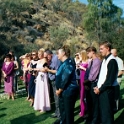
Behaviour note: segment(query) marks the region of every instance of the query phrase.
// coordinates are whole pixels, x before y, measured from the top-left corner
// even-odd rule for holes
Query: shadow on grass
[[[114,124],[124,124],[124,110],[123,110],[117,119],[116,119]]]
[[[2,114],[1,116],[0,114],[0,118],[6,116],[6,114]]]
[[[3,102],[0,102],[1,105]]]
[[[81,124],[86,120],[81,117],[79,117],[75,122],[75,124]]]
[[[29,113],[31,114],[24,115],[20,117],[14,119],[10,121],[11,123],[12,124],[33,124],[44,121],[45,120],[49,117],[49,113],[43,114],[37,116],[33,113]]]
[[[37,111],[38,115],[36,113],[32,113],[25,115],[21,116],[10,121],[11,123],[12,124],[31,124],[42,123],[40,124],[45,123],[43,124],[47,123],[45,124],[50,124],[54,121],[56,121],[54,119],[50,118],[50,115],[54,112],[52,108],[52,110],[44,113],[41,113],[41,114],[38,112]],[[51,108],[55,107],[54,106],[54,104],[51,104]],[[47,121],[50,120],[50,122]]]
[[[8,108],[0,108],[0,111],[6,110]]]
[[[75,111],[80,111],[80,105],[79,105],[75,107],[74,110]]]

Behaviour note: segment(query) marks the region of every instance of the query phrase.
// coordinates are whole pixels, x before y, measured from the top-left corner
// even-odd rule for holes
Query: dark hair
[[[8,52],[13,54],[11,55],[14,55],[14,51],[12,50],[11,50]]]
[[[92,50],[95,54],[97,52],[96,48],[92,46],[90,48],[89,46],[86,50],[86,52],[91,52]]]
[[[4,57],[7,58],[11,59],[12,57],[12,55],[10,54],[8,54]]]
[[[48,49],[44,51],[49,55],[49,54],[53,54],[53,52],[51,50]]]
[[[108,47],[110,52],[112,48],[112,44],[110,42],[106,41],[103,42],[102,43],[101,41],[100,46],[103,45],[104,45],[107,49]]]
[[[11,55],[11,59],[15,60],[15,56],[13,55]]]
[[[66,56],[69,57],[70,57],[70,50],[68,45],[64,45],[58,49],[62,49],[64,51]]]

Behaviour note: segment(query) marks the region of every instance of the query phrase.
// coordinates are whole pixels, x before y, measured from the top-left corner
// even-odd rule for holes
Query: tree
[[[113,34],[116,34],[117,31],[120,26],[120,22],[122,13],[122,10],[118,7],[113,4],[112,0],[88,0],[89,3],[87,7],[88,9],[87,13],[84,14],[83,19],[83,26],[88,35],[87,36],[88,39],[93,40],[91,39],[96,40],[100,42],[102,40],[107,40],[112,41]]]

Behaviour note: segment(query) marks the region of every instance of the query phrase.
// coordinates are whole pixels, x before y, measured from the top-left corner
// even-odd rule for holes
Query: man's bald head
[[[116,57],[117,55],[117,50],[116,49],[112,49],[111,51],[112,55]]]

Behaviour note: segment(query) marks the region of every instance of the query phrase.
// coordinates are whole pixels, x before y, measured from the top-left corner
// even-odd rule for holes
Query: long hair
[[[87,54],[85,50],[83,50],[80,52],[81,60],[82,61],[87,61],[88,57],[87,58]]]

